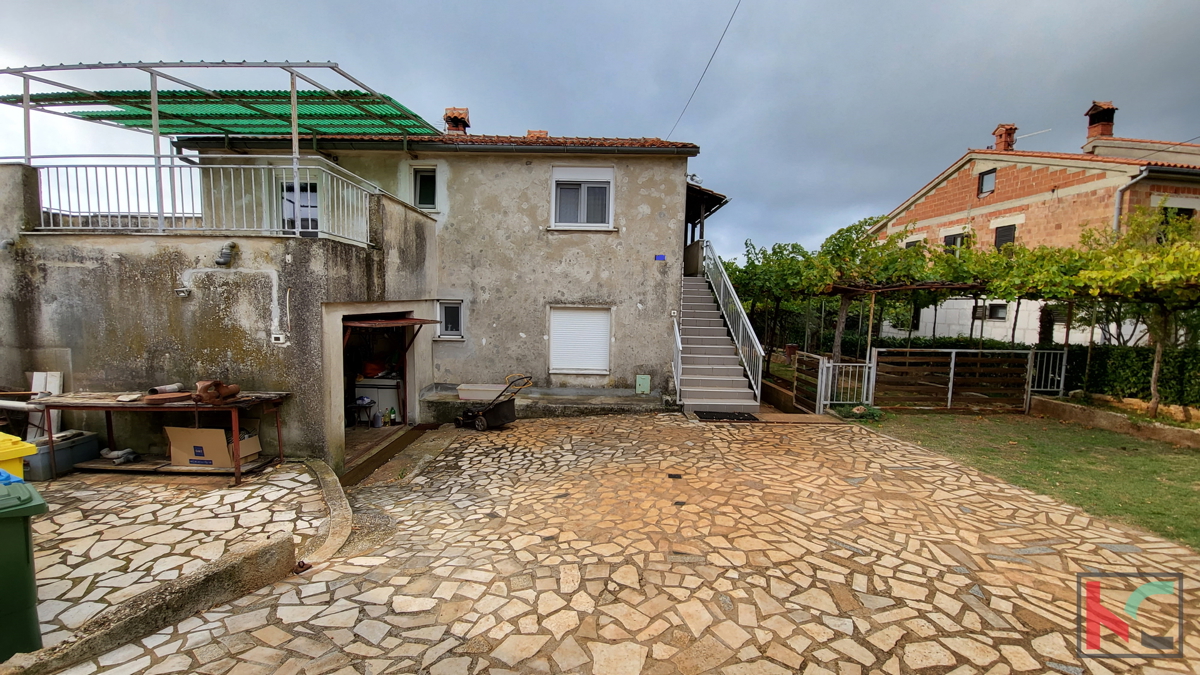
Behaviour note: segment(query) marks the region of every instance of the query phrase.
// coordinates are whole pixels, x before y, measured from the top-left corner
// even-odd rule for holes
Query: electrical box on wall
[[[651,379],[649,375],[635,375],[635,393],[639,395],[650,393],[650,389]]]

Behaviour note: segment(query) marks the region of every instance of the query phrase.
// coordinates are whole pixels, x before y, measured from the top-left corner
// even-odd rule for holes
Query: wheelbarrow
[[[506,386],[491,402],[484,405],[468,407],[463,414],[455,419],[454,425],[459,428],[471,426],[480,431],[502,426],[516,420],[515,397],[520,390],[531,386],[533,377],[517,374],[506,376]]]

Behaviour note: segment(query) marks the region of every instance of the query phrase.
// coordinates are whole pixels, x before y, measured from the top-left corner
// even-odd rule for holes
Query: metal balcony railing
[[[298,169],[291,166],[291,156],[111,156],[37,157],[34,165],[39,175],[41,217],[37,229],[45,231],[90,232],[167,232],[233,235],[301,236],[330,238],[362,246],[369,245],[369,207],[372,194],[387,194],[382,189],[322,158],[304,158]]]
[[[755,400],[760,400],[762,371],[764,358],[764,352],[719,258],[710,241],[704,240],[703,263],[704,272],[710,283],[727,326],[734,340],[740,358],[746,371],[751,387],[755,394]]]

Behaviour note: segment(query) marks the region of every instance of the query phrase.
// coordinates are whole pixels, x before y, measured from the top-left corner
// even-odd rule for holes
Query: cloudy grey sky
[[[793,240],[814,247],[829,233],[860,218],[889,211],[971,147],[988,146],[996,123],[1014,122],[1022,134],[1052,128],[1051,132],[1018,141],[1018,148],[1077,152],[1085,137],[1084,112],[1093,99],[1115,101],[1117,135],[1181,141],[1200,134],[1200,51],[1195,49],[1200,3],[1190,0],[1119,2],[1105,0],[1037,2],[783,2],[744,0],[721,48],[674,138],[702,146],[690,169],[733,200],[708,227],[722,254],[737,254],[747,237],[759,244]],[[665,137],[678,116],[737,0],[538,2],[311,2],[205,2],[3,1],[4,39],[0,44],[0,64],[157,60],[330,60],[434,122],[446,106],[468,106],[475,133],[522,134],[528,129],[548,129],[552,135]],[[146,152],[143,136],[42,115],[35,127],[35,153]],[[0,110],[0,156],[21,153],[19,111]],[[199,78],[208,87],[287,87],[285,83],[210,73]],[[90,79],[87,87],[125,86],[145,88],[145,82]],[[19,93],[19,80],[3,77],[0,93]]]

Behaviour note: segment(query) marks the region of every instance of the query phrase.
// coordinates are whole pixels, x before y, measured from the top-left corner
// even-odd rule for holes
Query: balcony
[[[40,220],[34,229],[45,232],[133,233],[289,236],[329,238],[360,246],[370,245],[368,223],[371,195],[386,193],[377,186],[321,158],[303,157],[295,167],[292,156],[265,156],[165,155],[161,156],[62,156],[35,158],[40,194]]]

